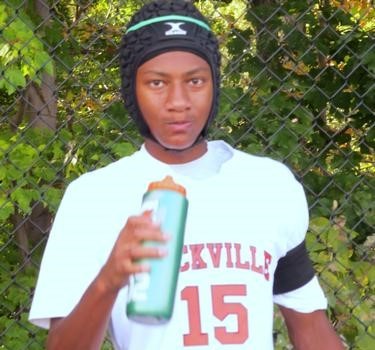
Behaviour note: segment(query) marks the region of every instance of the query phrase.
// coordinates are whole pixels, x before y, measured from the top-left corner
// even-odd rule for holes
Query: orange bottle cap
[[[166,176],[162,181],[158,181],[150,183],[148,187],[148,191],[163,189],[172,190],[180,193],[184,196],[186,196],[186,189],[182,186],[174,182],[173,178],[170,176]]]

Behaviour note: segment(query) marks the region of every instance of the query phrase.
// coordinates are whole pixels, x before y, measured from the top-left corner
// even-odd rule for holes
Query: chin
[[[182,141],[168,142],[160,140],[158,140],[159,144],[166,149],[169,150],[174,151],[172,150],[181,151],[188,149],[194,145],[195,141],[196,140]]]

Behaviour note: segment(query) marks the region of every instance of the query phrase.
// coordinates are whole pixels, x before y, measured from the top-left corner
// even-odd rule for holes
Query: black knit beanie
[[[202,131],[200,136],[206,137],[209,125],[217,113],[219,100],[220,72],[220,56],[217,38],[212,32],[205,18],[191,2],[180,0],[163,1],[157,0],[144,5],[132,18],[123,37],[120,52],[121,91],[125,105],[136,124],[142,136],[155,140],[148,127],[141,113],[137,102],[135,90],[135,74],[140,65],[158,55],[170,51],[187,51],[195,54],[206,60],[211,68],[214,88],[213,101],[209,117],[205,126]]]

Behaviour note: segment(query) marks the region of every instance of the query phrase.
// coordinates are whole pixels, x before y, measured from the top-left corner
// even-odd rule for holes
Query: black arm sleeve
[[[306,250],[305,241],[303,242],[291,250],[282,258],[278,262],[275,273],[273,288],[273,294],[280,294],[289,292],[303,286],[313,278],[315,274],[314,268]]]

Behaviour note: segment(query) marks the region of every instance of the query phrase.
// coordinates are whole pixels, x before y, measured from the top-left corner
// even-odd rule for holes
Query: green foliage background
[[[310,229],[307,238],[308,248],[330,303],[329,316],[349,349],[375,349],[374,312],[374,288],[375,282],[374,196],[375,24],[375,11],[371,1],[287,1],[201,0],[194,3],[212,20],[214,30],[220,38],[223,61],[223,82],[220,113],[211,130],[210,138],[223,138],[236,147],[250,153],[269,156],[287,163],[304,185],[311,211]],[[49,232],[38,224],[41,216],[47,218],[55,213],[66,185],[79,175],[132,153],[142,142],[120,101],[117,51],[123,29],[130,16],[143,1],[61,1],[51,3],[47,16],[40,11],[37,0],[26,2],[13,0],[0,3],[0,309],[0,349],[42,349],[46,333],[26,322],[41,256]],[[55,85],[47,87],[56,91],[57,103],[56,128],[36,126],[35,121],[23,108],[25,92],[32,83],[45,89],[45,74],[55,77]],[[290,345],[278,313],[275,319],[275,349],[289,349]],[[21,230],[27,228],[28,245],[22,244]],[[103,348],[112,348],[107,341]]]

